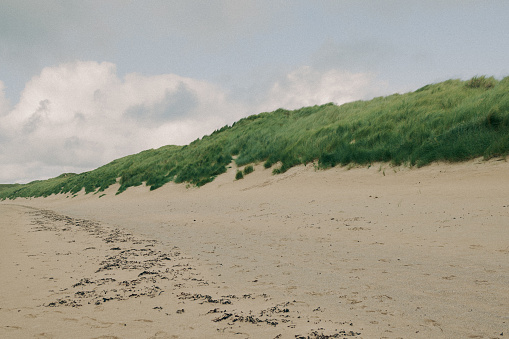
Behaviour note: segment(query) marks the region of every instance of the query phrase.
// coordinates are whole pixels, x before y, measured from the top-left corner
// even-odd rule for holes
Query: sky
[[[330,1],[324,0],[266,1],[122,0],[1,0],[0,5],[0,183],[21,183],[53,177],[69,172],[81,173],[98,167],[120,157],[169,144],[183,145],[247,116],[280,108],[293,109],[332,102],[337,104],[415,90],[425,85],[453,78],[465,80],[477,75],[494,76],[499,79],[509,75],[509,1],[472,0]]]

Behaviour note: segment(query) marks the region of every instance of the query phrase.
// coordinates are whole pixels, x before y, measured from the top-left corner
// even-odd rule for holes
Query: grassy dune
[[[473,78],[467,81],[451,80],[422,87],[414,92],[381,97],[366,101],[358,101],[338,106],[331,103],[320,106],[307,107],[292,111],[280,109],[270,113],[263,113],[242,119],[230,126],[226,126],[185,146],[166,146],[118,159],[93,171],[77,174],[64,174],[56,178],[8,187],[0,187],[0,199],[19,197],[47,196],[56,193],[78,193],[83,187],[87,193],[102,191],[119,179],[120,185],[119,194],[131,186],[137,186],[143,183],[155,189],[171,181],[178,183],[186,182],[198,186],[206,184],[225,171],[233,156],[237,156],[235,161],[239,166],[261,162],[275,174],[283,172],[296,165],[309,163],[317,160],[320,168],[356,163],[389,162],[397,165],[422,166],[435,161],[462,161],[481,156],[487,159],[497,156],[506,156],[509,152],[509,77],[499,80],[482,76]]]

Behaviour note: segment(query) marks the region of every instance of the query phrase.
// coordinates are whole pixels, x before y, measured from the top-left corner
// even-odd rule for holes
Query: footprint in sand
[[[426,319],[424,320],[427,325],[431,325],[438,328],[442,331],[443,331],[441,327],[442,325],[436,321],[431,319]]]
[[[448,276],[442,277],[442,279],[447,280],[452,280],[457,277],[453,275]]]
[[[160,331],[156,333],[153,336],[148,338],[149,339],[176,339],[181,337],[177,335],[170,335],[168,332]]]
[[[138,319],[133,321],[141,322],[150,323],[154,322],[152,320],[144,319]]]
[[[22,329],[21,327],[17,326],[13,326],[5,325],[7,326],[2,326],[3,329],[10,330],[18,330]]]

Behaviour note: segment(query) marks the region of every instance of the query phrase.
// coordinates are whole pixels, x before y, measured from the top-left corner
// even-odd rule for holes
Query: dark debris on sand
[[[68,217],[46,210],[39,210],[30,213],[37,217],[34,221],[34,231],[52,230],[64,232],[73,231],[84,231],[115,247],[109,248],[115,252],[99,262],[96,271],[89,276],[82,278],[66,290],[67,294],[63,297],[44,305],[48,307],[68,306],[77,307],[87,304],[99,305],[103,303],[115,300],[125,300],[130,298],[147,297],[153,298],[163,293],[163,282],[174,281],[180,285],[187,281],[202,282],[189,264],[184,262],[180,255],[179,249],[175,247],[169,252],[165,252],[152,248],[157,241],[137,239],[131,234],[115,228],[104,227],[93,221]],[[128,273],[129,279],[118,280],[114,278],[121,272],[123,277]],[[118,244],[127,249],[122,250]]]
[[[177,247],[173,247],[170,251],[162,251],[157,249],[155,240],[144,240],[136,238],[132,234],[119,229],[105,226],[93,221],[68,217],[46,210],[37,210],[28,213],[35,215],[33,231],[55,231],[59,232],[84,231],[110,245],[110,254],[98,260],[96,271],[80,279],[68,288],[64,288],[65,293],[62,297],[43,305],[47,307],[81,307],[85,305],[98,305],[108,302],[144,297],[154,298],[165,292],[165,288],[179,289],[190,284],[194,287],[210,285],[201,278],[190,264],[181,256]],[[215,297],[205,294],[181,292],[177,297],[181,300],[195,301],[202,305],[213,304],[230,309],[213,308],[204,314],[216,314],[211,320],[215,323],[226,323],[228,328],[242,322],[259,326],[284,326],[293,330],[302,319],[292,302],[283,302],[259,311],[250,310],[247,314],[234,308],[237,301],[261,298],[266,304],[271,298],[266,294],[245,294],[241,296],[230,295]],[[326,334],[323,329],[313,330],[305,335],[294,335],[299,339],[320,339],[357,337],[361,333],[342,330]],[[184,309],[176,310],[176,314],[184,314]],[[86,252],[95,250],[95,247],[88,247]]]

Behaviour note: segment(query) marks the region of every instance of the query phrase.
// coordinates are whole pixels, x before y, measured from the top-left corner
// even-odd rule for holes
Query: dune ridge
[[[499,80],[482,76],[465,81],[449,80],[440,83],[427,85],[413,92],[380,97],[367,101],[357,101],[337,106],[332,103],[293,110],[279,109],[273,112],[256,114],[227,125],[184,146],[169,145],[117,159],[94,170],[78,174],[65,173],[55,178],[10,187],[0,185],[0,199],[10,199],[18,197],[37,197],[60,193],[75,194],[84,189],[86,193],[98,193],[117,183],[117,193],[122,193],[127,189],[145,184],[153,190],[170,183],[185,183],[195,186],[207,185],[220,175],[226,172],[232,160],[239,166],[261,163],[275,174],[283,173],[295,166],[312,164],[322,169],[337,166],[369,165],[378,162],[389,162],[395,165],[424,166],[437,161],[462,162],[482,156],[485,160],[509,154],[509,77]]]

